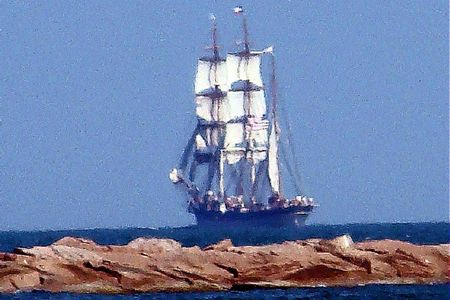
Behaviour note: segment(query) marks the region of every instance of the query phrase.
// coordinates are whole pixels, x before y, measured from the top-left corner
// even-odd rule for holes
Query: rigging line
[[[225,180],[224,175],[223,159],[221,150],[220,149],[221,147],[216,150],[215,162],[214,166],[217,170],[218,175],[217,178],[217,184],[219,191],[219,196],[223,198],[224,198],[225,194],[225,189],[223,186]],[[223,187],[223,191],[222,188],[222,186]]]
[[[222,150],[219,150],[219,157],[218,161],[219,173],[218,179],[219,187],[219,194],[222,199],[224,199],[225,195],[224,178],[224,159]]]
[[[241,175],[239,169],[238,171],[238,166],[235,165],[233,168],[233,173],[235,181],[235,192],[234,190],[235,195],[238,195],[243,194],[243,189],[241,179]]]
[[[188,163],[191,150],[193,145],[195,141],[196,135],[198,134],[199,130],[198,125],[194,130],[192,135],[183,151],[182,157],[181,157],[179,165],[179,169],[183,172],[184,172],[186,168]]]
[[[233,168],[230,172],[229,179],[225,187],[225,191],[229,191],[233,183],[233,178],[237,183],[239,175],[239,174],[235,168]],[[236,190],[235,193],[237,194]]]
[[[258,190],[258,188],[262,179],[261,179],[263,171],[267,168],[266,164],[267,166],[266,159],[259,164],[257,173],[256,174],[255,182],[252,187],[251,197],[253,198],[256,194]]]
[[[232,192],[230,192],[230,188],[232,187],[233,183],[233,179],[236,179],[238,175],[238,174],[234,168],[233,167],[230,171],[230,164],[229,166],[226,162],[226,155],[228,154],[225,154],[224,161],[224,177],[226,173],[226,178],[224,178],[224,190],[225,194],[232,194]],[[225,168],[227,168],[227,173],[226,171],[225,173]]]
[[[193,182],[195,177],[195,173],[196,169],[199,164],[195,159],[194,159],[191,164],[189,172],[189,179],[192,183]]]
[[[287,158],[287,154],[285,148],[281,142],[280,144],[281,148],[282,156],[283,161],[285,162],[286,168],[290,176],[290,177],[294,178],[294,180],[291,181],[293,182],[296,192],[296,193],[301,194],[302,192],[302,190],[300,186],[299,185],[297,180],[295,180],[295,172],[294,171],[291,167],[291,165]]]
[[[291,162],[293,166],[294,177],[297,182],[296,181],[296,186],[302,186],[302,182],[303,182],[302,178],[300,175],[299,168],[297,164],[298,160],[296,154],[294,150],[293,138],[291,126],[291,122],[290,122],[288,113],[287,112],[284,107],[285,106],[280,105],[281,109],[280,110],[283,115],[284,119],[286,120],[286,124],[287,134],[285,135],[287,140],[289,150],[293,161]],[[283,148],[283,143],[281,143],[281,148]],[[285,153],[286,155],[286,151],[282,151]],[[301,188],[300,190],[297,192],[301,192]],[[286,163],[289,164],[289,162]]]
[[[238,163],[237,168],[239,168],[239,173],[238,184],[237,184],[236,188],[238,191],[239,189],[238,194],[244,194],[245,190],[244,192],[244,170],[245,166],[244,165],[244,161],[242,160]]]
[[[217,156],[217,150],[213,157],[209,163],[208,167],[207,190],[211,190],[212,183],[214,179],[215,173],[216,175],[216,170],[218,165]]]

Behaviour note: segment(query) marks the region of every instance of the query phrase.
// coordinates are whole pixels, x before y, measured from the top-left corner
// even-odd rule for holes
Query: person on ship
[[[244,208],[244,206],[243,195],[239,195],[236,200],[237,200],[237,206],[240,210],[240,208]]]
[[[253,196],[251,199],[249,206],[249,210],[253,212],[259,211],[263,210],[264,206],[263,203],[259,203],[256,201],[256,197]]]
[[[234,196],[226,197],[224,201],[225,205],[227,210],[232,211],[239,211],[240,209],[244,207],[243,196],[244,195],[240,195],[238,196]]]
[[[219,211],[220,205],[220,204],[217,197],[214,193],[214,192],[210,190],[206,193],[205,197],[206,209],[209,211]]]
[[[199,197],[199,192],[198,188],[194,187],[188,189],[188,193],[190,196],[190,197],[188,201],[188,208],[189,210],[194,209],[200,209],[201,197]]]
[[[279,192],[275,192],[268,200],[268,204],[270,208],[282,208],[287,206],[288,204],[285,198],[281,196]]]
[[[273,193],[268,199],[268,203],[269,207],[273,208],[274,206],[275,208],[276,203],[279,198],[279,193],[277,192]]]
[[[225,197],[224,202],[225,206],[227,210],[231,210],[233,207],[233,202],[231,197]]]

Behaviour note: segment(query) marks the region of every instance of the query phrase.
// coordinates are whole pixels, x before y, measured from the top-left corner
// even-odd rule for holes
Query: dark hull
[[[259,226],[284,227],[287,226],[300,226],[304,225],[307,218],[312,211],[313,206],[297,206],[293,207],[263,210],[259,211],[249,212],[229,211],[225,213],[214,211],[207,211],[196,209],[192,211],[195,216],[199,226],[252,226],[250,227]]]

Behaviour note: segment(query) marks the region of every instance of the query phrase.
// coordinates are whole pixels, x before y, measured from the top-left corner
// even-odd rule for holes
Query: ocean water
[[[309,238],[331,238],[345,234],[349,234],[355,242],[374,239],[394,239],[406,241],[418,244],[436,244],[449,243],[449,223],[414,223],[380,224],[317,225],[312,225],[296,228],[257,228],[247,229],[235,228],[231,229],[201,228],[194,226],[175,228],[148,229],[140,228],[71,230],[49,231],[8,231],[0,232],[0,252],[9,252],[18,247],[31,247],[37,245],[48,245],[65,236],[73,236],[91,239],[100,244],[126,244],[135,238],[142,237],[170,238],[178,241],[185,246],[197,245],[201,247],[214,243],[226,238],[231,239],[235,245],[257,245]],[[372,285],[357,287],[282,289],[271,289],[206,293],[161,293],[113,296],[101,295],[79,295],[67,293],[59,293],[55,294],[43,292],[23,293],[8,295],[0,295],[0,299],[139,299],[449,299],[449,290],[448,285]]]
[[[345,288],[340,287],[328,288],[275,289],[260,289],[248,291],[212,292],[182,293],[163,293],[120,295],[106,295],[58,293],[35,292],[29,293],[19,293],[11,295],[0,295],[0,299],[68,299],[73,300],[78,299],[83,300],[130,299],[156,299],[160,300],[171,299],[203,299],[208,300],[231,299],[337,299],[349,300],[356,299],[380,299],[384,300],[391,299],[448,299],[449,292],[447,285],[441,284],[439,285],[370,285],[361,287]]]

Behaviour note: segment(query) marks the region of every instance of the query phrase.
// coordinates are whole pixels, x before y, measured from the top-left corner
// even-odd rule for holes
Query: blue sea
[[[231,239],[235,245],[257,245],[309,238],[331,238],[345,234],[349,234],[355,242],[376,239],[394,239],[406,241],[418,244],[436,244],[449,243],[449,223],[413,223],[379,224],[316,225],[312,225],[296,228],[265,228],[243,229],[238,228],[225,230],[200,228],[193,226],[178,228],[161,228],[157,229],[139,228],[109,229],[66,230],[54,231],[14,231],[0,232],[0,252],[9,252],[18,247],[30,247],[38,245],[48,245],[65,236],[73,236],[91,239],[100,244],[126,244],[135,238],[144,237],[170,238],[178,241],[185,246],[197,245],[201,247],[214,243],[226,238]],[[0,295],[0,299],[173,299],[449,299],[449,285],[441,284],[439,285],[373,285],[353,287],[282,289],[263,289],[244,291],[188,293],[160,293],[110,296],[106,295],[84,295],[65,293],[59,293],[55,294],[43,292],[21,293],[6,295]]]

